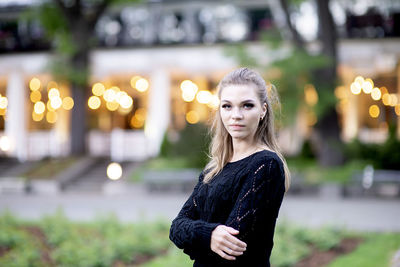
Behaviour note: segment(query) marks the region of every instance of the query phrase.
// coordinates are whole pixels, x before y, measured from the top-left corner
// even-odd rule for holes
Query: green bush
[[[168,224],[162,221],[151,222],[147,223],[123,224],[119,222],[115,215],[99,217],[92,223],[79,224],[70,222],[60,210],[55,215],[47,216],[40,221],[40,227],[46,235],[48,242],[53,248],[52,253],[52,257],[57,266],[81,266],[94,267],[111,266],[116,262],[122,262],[126,264],[130,264],[134,263],[138,257],[158,255],[161,251],[165,251],[171,244],[168,238]]]
[[[185,159],[186,163],[186,167],[191,168],[203,168],[208,161],[208,156],[207,156],[210,139],[207,127],[203,124],[197,123],[199,124],[188,124],[184,129],[177,133],[178,135],[178,140],[175,142],[168,138],[168,132],[165,136],[162,144],[160,153],[160,157],[165,158],[181,158]]]
[[[0,266],[16,267],[25,266],[30,267],[41,266],[40,259],[40,253],[37,247],[35,242],[24,229],[22,224],[18,221],[10,213],[6,212],[0,216],[0,246],[2,250],[6,251],[4,255],[0,258]]]
[[[354,159],[358,159],[367,160],[371,162],[375,168],[382,169],[393,169],[400,170],[400,142],[396,136],[396,129],[394,125],[389,126],[389,136],[387,140],[382,144],[365,144],[356,139],[349,143],[346,147],[346,153],[350,158]]]

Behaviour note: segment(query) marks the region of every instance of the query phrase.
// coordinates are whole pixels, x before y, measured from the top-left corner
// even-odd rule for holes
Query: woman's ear
[[[264,103],[262,106],[263,116],[262,114],[263,119],[266,115],[267,109],[267,103]]]

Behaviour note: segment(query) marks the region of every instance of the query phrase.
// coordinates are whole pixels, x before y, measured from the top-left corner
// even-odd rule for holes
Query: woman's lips
[[[234,124],[229,126],[232,127],[230,128],[237,130],[235,129],[240,129],[244,128],[244,125]]]

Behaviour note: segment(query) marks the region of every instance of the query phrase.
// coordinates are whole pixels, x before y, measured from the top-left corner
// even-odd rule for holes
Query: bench
[[[357,172],[353,175],[349,184],[344,186],[343,191],[344,196],[361,195],[381,196],[390,197],[400,197],[400,171],[396,170],[384,170],[374,169],[371,165],[367,165],[362,172]]]
[[[0,194],[9,193],[25,193],[26,189],[26,182],[24,178],[16,177],[1,177],[0,180]]]
[[[148,191],[178,191],[187,192],[193,189],[197,182],[200,171],[196,169],[184,169],[182,170],[152,170],[146,171],[143,175],[143,180],[146,187]]]

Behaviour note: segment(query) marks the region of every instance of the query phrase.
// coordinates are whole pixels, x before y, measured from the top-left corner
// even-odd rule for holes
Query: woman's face
[[[260,101],[256,93],[255,86],[251,85],[229,85],[221,90],[220,113],[224,126],[233,139],[246,140],[252,142],[261,117],[265,117],[266,109],[266,104],[261,105]]]

